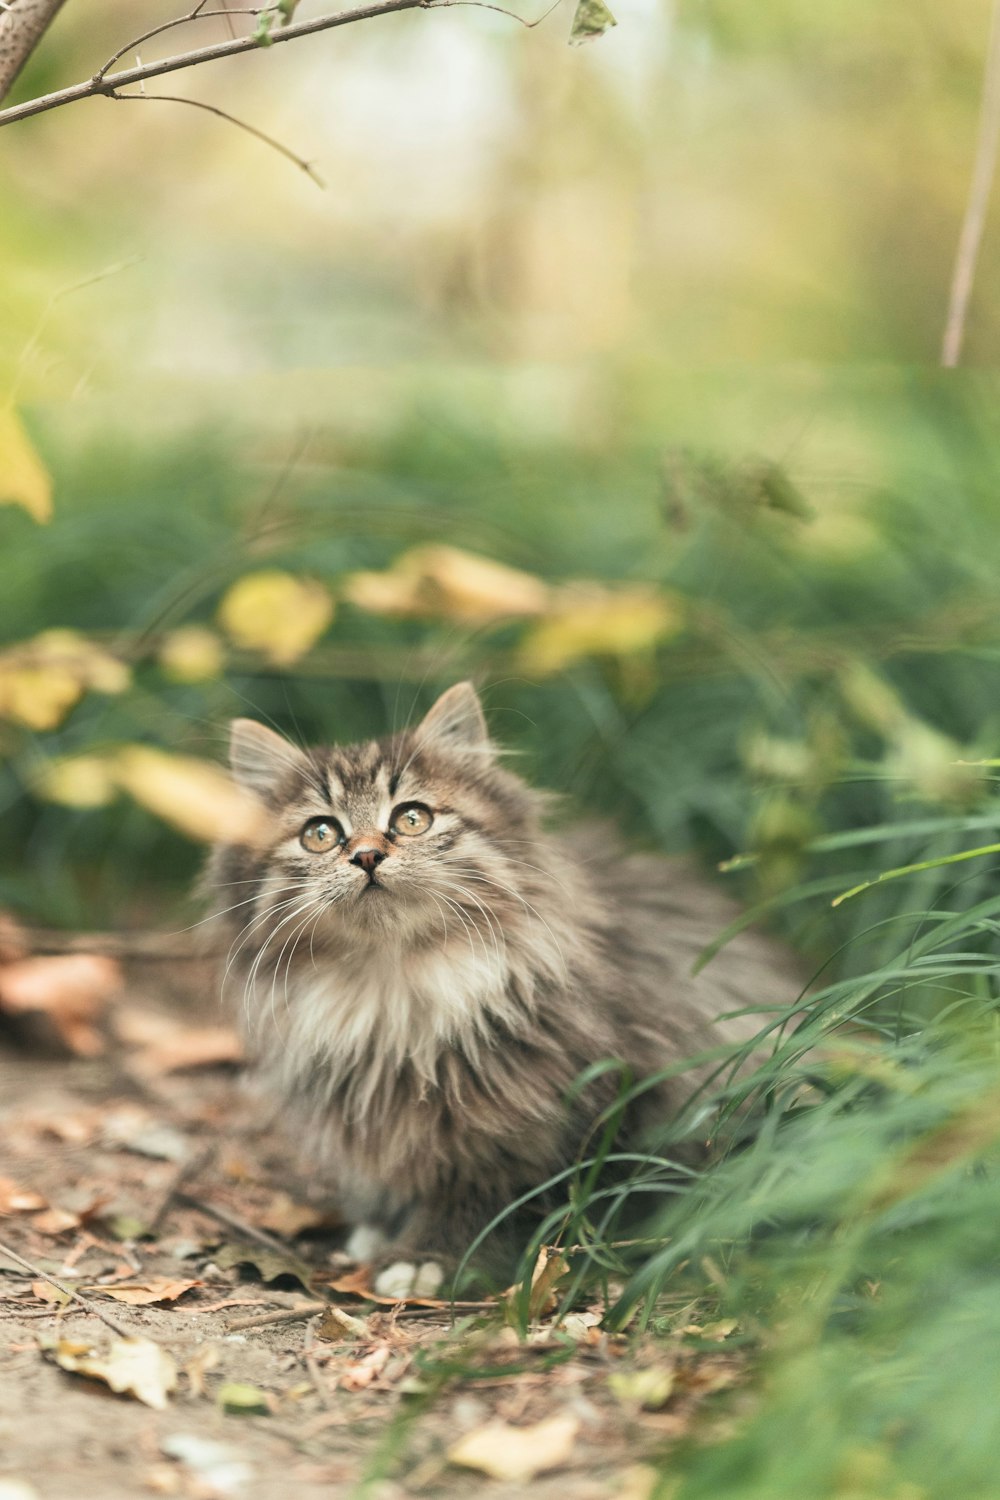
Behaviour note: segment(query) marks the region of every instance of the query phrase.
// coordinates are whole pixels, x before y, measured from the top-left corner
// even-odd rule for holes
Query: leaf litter
[[[279,1492],[294,1469],[305,1496],[360,1483],[379,1463],[388,1432],[401,1433],[390,1473],[433,1472],[453,1495],[477,1495],[482,1485],[553,1485],[562,1494],[585,1473],[594,1495],[617,1496],[626,1467],[687,1430],[708,1397],[741,1381],[746,1358],[725,1343],[732,1327],[688,1308],[676,1318],[667,1346],[603,1330],[601,1303],[563,1307],[572,1258],[553,1245],[540,1251],[530,1286],[477,1302],[375,1297],[370,1267],[345,1261],[335,1209],[320,1196],[311,1168],[234,1080],[229,1058],[154,1074],[135,1064],[149,1049],[204,1029],[197,1012],[169,1012],[144,987],[111,997],[99,1023],[115,1045],[93,1057],[5,1054],[0,1032],[0,1126],[9,1145],[0,1182],[2,1231],[27,1259],[85,1300],[83,1307],[47,1281],[0,1262],[0,1292],[8,1341],[0,1340],[0,1389],[7,1362],[34,1357],[49,1376],[24,1376],[25,1412],[12,1462],[19,1473],[59,1457],[46,1433],[76,1429],[98,1450],[78,1479],[79,1454],[65,1446],[66,1475],[112,1500],[155,1490],[187,1494],[189,1485],[213,1484],[191,1455],[222,1437],[242,1489],[253,1473],[263,1495]],[[96,1428],[83,1386],[119,1395],[113,1420]],[[95,1336],[94,1315],[101,1303],[127,1325],[128,1336]],[[510,1326],[520,1297],[528,1314],[525,1340]],[[169,1444],[181,1418],[193,1449]],[[462,1401],[475,1408],[475,1420],[455,1416]],[[175,1424],[152,1433],[142,1425],[169,1419]],[[232,1224],[262,1238],[244,1242]]]

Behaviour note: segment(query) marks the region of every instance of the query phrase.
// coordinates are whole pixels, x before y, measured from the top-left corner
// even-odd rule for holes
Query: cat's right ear
[[[289,772],[301,769],[306,765],[306,758],[299,749],[276,733],[253,720],[241,718],[232,721],[230,728],[230,766],[234,779],[241,785],[259,795],[266,796],[275,791],[288,776]]]

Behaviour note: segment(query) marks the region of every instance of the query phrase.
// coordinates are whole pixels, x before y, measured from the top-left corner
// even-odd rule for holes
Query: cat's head
[[[286,892],[290,911],[310,901],[309,913],[321,924],[366,933],[414,935],[473,917],[475,927],[482,927],[481,910],[499,916],[518,901],[519,870],[538,831],[542,797],[498,764],[477,696],[468,682],[446,690],[418,725],[384,740],[303,750],[253,720],[237,719],[231,727],[231,769],[236,782],[253,793],[267,809],[267,832],[255,850],[240,850],[242,870],[249,865],[271,890]]]

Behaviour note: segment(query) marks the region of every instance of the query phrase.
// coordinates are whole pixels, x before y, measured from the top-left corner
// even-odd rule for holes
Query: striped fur
[[[236,999],[248,1044],[267,1083],[310,1123],[323,1167],[331,1173],[350,1217],[380,1229],[394,1247],[456,1255],[504,1204],[566,1166],[617,1085],[607,1074],[566,1104],[571,1085],[585,1067],[607,1057],[619,1059],[638,1080],[722,1041],[744,1040],[759,1028],[754,1017],[714,1021],[719,1012],[789,1003],[797,986],[786,956],[761,936],[744,933],[695,979],[690,972],[698,952],[734,915],[728,902],[681,863],[624,854],[607,829],[556,837],[543,828],[549,800],[498,763],[473,688],[462,683],[445,693],[419,726],[383,741],[302,751],[252,721],[236,720],[232,738],[232,772],[267,807],[267,825],[255,846],[222,845],[213,852],[206,883],[231,946],[223,989]],[[675,1113],[704,1074],[696,1068],[651,1088],[632,1127]],[[311,854],[299,841],[306,821],[326,815],[338,821],[345,844]],[[432,826],[414,837],[392,831],[392,810],[410,802],[431,810]],[[350,860],[367,849],[375,873]]]

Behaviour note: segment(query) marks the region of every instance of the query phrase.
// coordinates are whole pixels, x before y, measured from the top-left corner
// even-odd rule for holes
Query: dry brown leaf
[[[120,1283],[116,1285],[94,1285],[83,1289],[90,1294],[102,1294],[129,1305],[142,1306],[175,1301],[189,1291],[204,1284],[198,1280],[177,1280],[166,1277],[152,1277],[144,1282]]]
[[[342,1388],[355,1391],[367,1388],[382,1374],[389,1360],[392,1351],[388,1343],[376,1347],[360,1360],[348,1365],[340,1375],[337,1383]]]
[[[93,1023],[100,1016],[112,994],[120,988],[122,981],[120,966],[112,958],[96,955],[75,954],[25,958],[0,967],[0,1009],[13,1013],[43,1013],[51,1020],[61,1038],[73,1051],[86,1056],[99,1055],[104,1049],[104,1039]]]
[[[538,577],[448,545],[430,545],[412,549],[398,558],[391,569],[382,573],[358,573],[345,580],[344,596],[358,607],[372,613],[407,616],[441,616],[471,624],[481,624],[500,619],[539,615],[548,607],[549,589]]]
[[[32,1292],[37,1299],[45,1303],[62,1306],[66,1306],[71,1300],[69,1293],[44,1280],[36,1280],[31,1283]]]
[[[135,1066],[140,1073],[150,1076],[207,1067],[238,1064],[243,1061],[244,1053],[239,1037],[233,1029],[225,1025],[180,1028],[174,1036],[143,1048],[135,1058]]]
[[[99,1353],[88,1343],[67,1339],[59,1340],[48,1352],[61,1369],[101,1381],[117,1393],[129,1394],[150,1407],[160,1410],[167,1408],[169,1394],[175,1389],[177,1381],[176,1367],[169,1353],[151,1340],[138,1337],[112,1340],[105,1353]]]
[[[258,1223],[263,1227],[286,1238],[293,1238],[307,1229],[322,1227],[336,1228],[342,1222],[336,1215],[313,1206],[296,1202],[286,1192],[277,1193],[269,1206],[259,1217]]]
[[[345,1335],[352,1338],[366,1337],[369,1331],[367,1322],[351,1315],[335,1304],[330,1304],[320,1319],[316,1328],[316,1336],[327,1341],[343,1342]]]
[[[47,1208],[47,1200],[35,1191],[21,1187],[10,1178],[0,1178],[0,1214],[10,1214],[35,1211]]]
[[[571,1456],[580,1426],[579,1417],[567,1414],[552,1417],[527,1427],[514,1427],[500,1420],[493,1420],[465,1434],[448,1448],[447,1457],[452,1464],[477,1469],[491,1477],[516,1483],[524,1483],[539,1474],[559,1467],[567,1462]]]
[[[333,619],[335,604],[323,584],[278,570],[262,570],[245,576],[232,585],[221,601],[218,612],[219,623],[235,645],[258,652],[280,666],[294,663],[314,645]]]

